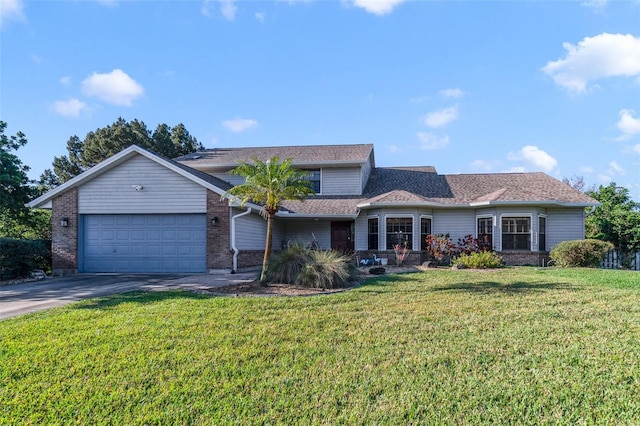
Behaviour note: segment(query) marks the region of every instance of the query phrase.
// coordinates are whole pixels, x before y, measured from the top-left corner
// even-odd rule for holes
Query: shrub
[[[452,242],[449,234],[437,234],[435,235],[427,235],[425,239],[426,245],[425,249],[432,259],[439,265],[450,263],[452,258],[456,252],[456,245]]]
[[[491,245],[488,240],[484,239],[473,238],[473,236],[469,234],[462,238],[459,238],[456,250],[459,254],[469,254],[479,252],[491,251],[492,249]]]
[[[22,240],[7,238],[0,238],[0,280],[28,277],[30,272],[35,269],[41,269],[49,273],[51,262],[51,242],[48,240]]]
[[[354,279],[358,271],[356,266],[348,256],[334,250],[321,251],[308,248],[301,244],[294,243],[272,258],[268,272],[268,281],[299,285],[314,288],[334,288],[344,286]]]
[[[600,263],[608,252],[614,249],[613,243],[592,239],[578,240],[564,241],[551,248],[550,256],[557,266],[562,267],[598,267]]]
[[[295,283],[300,273],[307,264],[311,262],[311,251],[299,243],[291,243],[283,250],[275,256],[273,256],[268,269],[268,281],[291,284]]]
[[[503,260],[495,252],[489,251],[483,251],[479,252],[473,252],[469,254],[462,254],[454,261],[454,265],[465,268],[478,269],[483,269],[498,268],[503,266]]]
[[[311,262],[306,264],[296,279],[296,284],[307,287],[327,289],[325,288],[332,288],[343,287],[354,279],[357,269],[349,257],[335,250],[329,250],[325,251],[311,251]]]

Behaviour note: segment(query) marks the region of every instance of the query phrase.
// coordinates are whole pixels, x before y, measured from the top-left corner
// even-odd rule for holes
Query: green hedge
[[[31,271],[35,269],[40,269],[50,273],[51,263],[51,240],[23,240],[8,238],[0,238],[0,280],[4,280],[28,277]]]
[[[502,258],[497,253],[490,251],[483,252],[473,252],[469,254],[462,254],[452,263],[458,267],[476,269],[482,269],[501,268],[504,264]]]
[[[594,239],[587,239],[585,240],[576,240],[564,241],[553,247],[550,253],[551,259],[555,262],[556,266],[563,267],[598,267],[606,254],[615,248],[612,243]]]

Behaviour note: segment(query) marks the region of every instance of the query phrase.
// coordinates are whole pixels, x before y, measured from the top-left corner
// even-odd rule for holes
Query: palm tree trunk
[[[260,278],[260,281],[263,286],[267,286],[267,277],[268,265],[270,257],[271,252],[272,240],[272,233],[273,215],[269,213],[267,215],[267,224],[266,239],[264,255],[263,260],[262,270]]]

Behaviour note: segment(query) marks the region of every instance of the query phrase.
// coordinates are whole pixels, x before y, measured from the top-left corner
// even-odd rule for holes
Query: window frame
[[[421,250],[426,250],[426,236],[429,235],[433,235],[433,216],[431,215],[420,215],[420,246]],[[423,231],[422,223],[423,219],[425,220],[429,220],[429,233],[425,234]]]
[[[538,252],[546,252],[547,250],[546,246],[547,240],[548,218],[547,214],[539,214],[538,217],[538,227],[537,231],[538,237]],[[544,220],[544,232],[541,232],[541,220]],[[544,243],[542,245],[541,243],[544,239]],[[545,236],[542,239],[541,236],[543,235]]]
[[[482,235],[489,235],[490,240],[489,243],[492,251],[494,247],[494,230],[496,226],[496,219],[495,215],[488,214],[490,215],[476,215],[476,221],[475,238],[479,240]],[[490,220],[490,225],[489,229],[491,232],[487,234],[483,233],[480,233],[480,220]]]
[[[312,191],[313,189],[316,195],[322,195],[322,168],[310,168],[308,169],[299,169],[305,172],[309,173],[309,175],[303,179],[306,181],[311,182],[312,186]],[[318,174],[318,179],[312,179],[315,175],[316,171]],[[316,191],[315,184],[317,182],[318,191]]]
[[[510,213],[501,215],[500,220],[500,237],[501,251],[509,250],[510,251],[532,251],[533,237],[533,215],[529,213],[525,214],[521,213]],[[504,221],[510,219],[528,219],[528,232],[512,232],[504,233]],[[509,248],[505,249],[504,245],[505,239],[505,235],[528,235],[528,248]],[[514,246],[517,246],[517,242],[514,238]],[[515,225],[517,230],[517,222]]]
[[[380,237],[380,220],[379,216],[367,216],[367,250],[379,250],[380,244],[379,235]],[[371,228],[370,224],[374,219],[376,222],[376,233],[374,234],[371,233]],[[375,235],[375,249],[372,245],[372,236]]]
[[[385,237],[384,246],[386,250],[393,250],[393,245],[398,243],[395,241],[389,241],[389,219],[407,219],[411,221],[411,231],[410,238],[404,238],[403,240],[409,242],[408,249],[413,249],[414,243],[413,239],[415,235],[415,219],[413,215],[409,214],[395,214],[391,215],[386,215],[384,219],[385,233]],[[406,232],[405,235],[409,235]]]

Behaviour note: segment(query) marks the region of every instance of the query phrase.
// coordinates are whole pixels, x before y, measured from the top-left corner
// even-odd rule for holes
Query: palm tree
[[[242,162],[229,173],[245,177],[245,182],[228,190],[225,196],[239,197],[242,207],[248,200],[263,205],[261,212],[267,221],[266,242],[260,281],[264,285],[266,284],[268,265],[271,252],[273,220],[282,202],[288,200],[302,200],[304,196],[315,194],[309,181],[305,179],[309,174],[304,171],[296,169],[291,166],[291,158],[280,162],[279,157],[275,156],[263,163],[255,157],[252,164]]]

